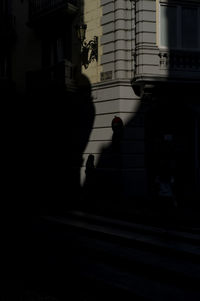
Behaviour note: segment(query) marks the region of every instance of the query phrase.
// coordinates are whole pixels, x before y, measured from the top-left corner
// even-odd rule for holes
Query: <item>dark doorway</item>
[[[146,137],[147,159],[148,178],[149,186],[149,193],[152,199],[155,197],[155,180],[157,176],[166,172],[172,176],[174,180],[174,191],[180,205],[185,205],[188,201],[191,202],[193,197],[195,178],[195,162],[194,153],[195,149],[194,128],[195,124],[194,119],[189,110],[182,105],[177,105],[172,102],[165,103],[161,102],[153,105],[147,114],[146,125]]]

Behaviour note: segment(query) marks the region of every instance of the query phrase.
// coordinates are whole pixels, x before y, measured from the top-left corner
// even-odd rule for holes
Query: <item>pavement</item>
[[[159,208],[142,204],[144,206],[134,206],[128,207],[126,202],[122,203],[117,202],[112,204],[109,200],[104,201],[96,203],[83,202],[76,207],[80,208],[82,212],[87,212],[92,214],[96,214],[97,218],[101,215],[101,219],[105,217],[110,218],[116,218],[118,226],[121,225],[120,221],[142,224],[143,230],[139,229],[137,225],[134,225],[134,230],[131,235],[135,234],[140,235],[146,229],[144,225],[146,224],[148,227],[148,239],[150,236],[150,226],[159,226],[166,225],[179,230],[179,227],[190,227],[190,235],[199,235],[200,227],[200,212],[199,208],[188,208],[184,207],[170,208]],[[1,297],[2,301],[14,300],[25,301],[55,301],[60,300],[53,294],[43,292],[43,294],[40,292],[28,290],[21,292],[20,289],[21,283],[20,285],[21,278],[17,279],[18,270],[22,271],[22,267],[20,261],[16,264],[14,258],[11,260],[14,250],[16,253],[16,248],[19,244],[19,240],[15,248],[10,249],[10,257],[6,253],[5,258],[12,262],[14,266],[9,269],[5,265],[5,270],[7,274],[8,282],[8,289],[4,284],[4,293]],[[113,232],[113,227],[115,228],[116,225],[112,225],[113,221],[109,221],[103,220],[104,233],[105,231],[105,225],[111,227]],[[87,242],[89,244],[88,251],[94,247],[94,240],[90,241],[84,241],[84,246]],[[16,255],[14,256],[21,260],[25,258],[26,248],[20,256]],[[42,243],[38,249],[37,244],[35,248],[31,255],[35,252],[42,249]],[[12,282],[10,278],[10,272],[15,270],[16,272],[13,278]],[[112,247],[113,252],[120,249],[121,243],[116,247]],[[114,277],[115,273],[112,268],[110,272],[111,274],[110,278]],[[115,243],[111,240],[108,242],[100,242],[104,244],[110,243],[113,244]],[[80,297],[81,298],[76,300],[92,300],[93,299],[84,298]],[[29,270],[29,266],[23,267],[24,271]],[[103,245],[103,250],[107,252],[108,248]],[[107,275],[107,269],[111,268],[106,266],[106,271],[103,276]],[[11,287],[11,282],[13,283],[13,288],[10,292],[9,288]],[[56,231],[56,243],[59,235]],[[96,240],[97,235],[95,231],[94,236]],[[120,257],[116,256],[118,263]],[[82,250],[82,245],[77,249]],[[123,297],[124,300],[129,300],[128,297],[126,298]],[[65,212],[61,215],[65,218]],[[27,263],[31,259],[27,257]],[[47,246],[47,250],[51,250],[52,247],[48,249],[48,244]],[[145,274],[148,269],[144,268]],[[78,236],[73,234],[72,238]],[[69,239],[71,239],[70,232],[69,233]],[[92,230],[96,229],[93,225]],[[88,256],[88,252],[87,250],[86,259]],[[138,256],[137,254],[136,263],[138,260]],[[64,233],[61,231],[61,237]],[[86,262],[84,257],[83,263]],[[89,216],[85,221],[89,220]],[[95,220],[95,225],[98,224]],[[56,244],[52,244],[56,247],[57,249]],[[139,254],[142,251],[138,250]],[[39,273],[36,278],[37,278],[40,273],[38,268]],[[117,231],[117,238],[119,234]],[[110,256],[108,261],[110,263]],[[122,267],[125,266],[123,262]],[[15,264],[17,266],[17,270],[15,267]],[[119,275],[120,280],[121,279],[121,275]],[[130,227],[133,227],[132,223]],[[185,231],[182,228],[181,231]],[[112,235],[112,238],[116,236]],[[137,236],[137,240],[138,244],[139,244]],[[135,245],[135,239],[134,241],[134,247]],[[97,249],[99,251],[99,245]],[[113,256],[111,253],[111,259]],[[148,256],[144,257],[148,259]],[[139,281],[142,283],[143,280]],[[79,223],[79,218],[77,218]],[[131,255],[133,252],[131,250]],[[79,236],[82,237],[82,234]],[[18,251],[21,252],[21,249]],[[160,251],[157,253],[160,254]],[[104,235],[108,235],[108,233]],[[178,235],[180,236],[180,232]],[[44,253],[46,254],[46,250]],[[155,268],[153,265],[153,269]],[[84,271],[84,267],[82,270]],[[134,265],[135,268],[135,262]]]
[[[174,300],[178,301],[189,300],[200,301],[199,281],[200,261],[199,238],[200,228],[190,227],[193,215],[193,211],[187,214],[186,208],[175,213],[170,210],[159,213],[144,207],[129,213],[128,217],[115,205],[115,212],[107,210],[102,215],[95,207],[97,214],[80,211],[68,211],[65,216],[42,216],[41,223],[43,220],[44,229],[43,236],[41,231],[42,227],[38,226],[38,234],[42,235],[42,242],[50,233],[50,248],[52,255],[58,254],[56,266],[62,267],[66,265],[69,271],[70,263],[75,269],[75,289],[78,293],[74,300],[102,300],[119,299],[124,300],[163,301]],[[162,227],[161,222],[171,225],[176,221],[176,228]],[[181,223],[187,225],[185,220],[187,216],[188,227],[178,227]],[[165,212],[167,218],[162,218]],[[152,223],[158,223],[156,228]],[[60,273],[53,273],[58,277]],[[108,290],[110,294],[108,299]],[[46,250],[44,258],[46,258]]]
[[[85,206],[84,202],[76,208],[87,212],[120,219],[129,221],[140,222],[149,224],[159,224],[178,225],[194,227],[200,227],[200,207],[197,206],[192,208],[184,206],[172,207],[161,207],[152,206],[148,204],[143,202],[141,206],[126,206],[128,202],[121,203],[117,202],[111,204],[108,200],[107,202],[103,201],[103,205],[99,202],[95,204],[88,204]]]

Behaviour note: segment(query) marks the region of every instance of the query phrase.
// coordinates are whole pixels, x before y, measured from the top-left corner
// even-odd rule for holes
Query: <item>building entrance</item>
[[[170,184],[173,192],[180,205],[188,204],[192,201],[195,188],[195,120],[188,110],[169,104],[161,104],[155,106],[149,110],[146,120],[146,147],[147,153],[146,158],[148,174],[149,190],[149,194],[153,199],[157,197],[159,193],[157,190],[158,188],[157,181],[163,181],[164,178]]]

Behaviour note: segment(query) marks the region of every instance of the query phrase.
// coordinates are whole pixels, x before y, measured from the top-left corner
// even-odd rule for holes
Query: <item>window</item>
[[[42,50],[42,54],[43,60],[42,58],[43,64],[43,66],[47,67],[50,66],[54,65],[60,62],[64,59],[66,58],[65,43],[65,39],[62,37],[56,37],[52,39],[44,39],[43,44]]]
[[[176,5],[172,5],[160,4],[160,46],[175,49],[191,49],[195,50],[200,49],[200,7],[195,7]]]
[[[198,48],[198,10],[193,8],[183,8],[182,11],[182,35],[182,47],[185,48]]]
[[[67,22],[66,24],[67,25],[62,28],[61,29],[58,25],[58,28],[53,28],[49,30],[49,34],[45,36],[42,40],[42,66],[47,67],[55,65],[65,59],[69,61],[73,60],[72,59],[72,51],[71,46],[72,42],[72,36],[71,34],[72,28],[71,24]]]
[[[176,47],[177,37],[177,31],[174,31],[174,28],[177,28],[177,11],[176,7],[170,6],[172,7],[168,6],[162,5],[160,9],[160,25],[161,33],[160,38],[161,46],[172,47]]]

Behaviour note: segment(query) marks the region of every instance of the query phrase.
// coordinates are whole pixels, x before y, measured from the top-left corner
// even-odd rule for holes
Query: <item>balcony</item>
[[[59,89],[63,89],[67,91],[74,91],[75,89],[74,70],[74,66],[70,61],[64,60],[63,61],[59,63],[48,68],[44,68],[39,70],[33,71],[29,71],[27,74],[27,87],[29,92],[40,90],[45,91],[50,91],[55,88],[56,92]]]
[[[190,75],[192,73],[197,76],[200,77],[200,52],[196,51],[189,51],[173,50],[167,51],[162,50],[159,52],[160,62],[160,70],[164,69],[168,70],[169,73],[172,73],[181,71],[184,76],[184,74],[186,75],[189,71]]]
[[[181,92],[183,97],[189,97],[188,94],[195,93],[198,95],[200,76],[200,51],[165,49],[158,49],[157,47],[154,49],[140,49],[137,54],[136,61],[136,70],[135,75],[132,80],[132,84],[134,91],[139,97],[143,97],[145,99],[151,99],[152,95],[167,95],[171,93],[171,96],[175,90]]]
[[[29,0],[29,25],[36,23],[40,21],[45,18],[60,16],[62,13],[73,14],[77,11],[78,7],[77,2],[78,4],[78,0]]]

